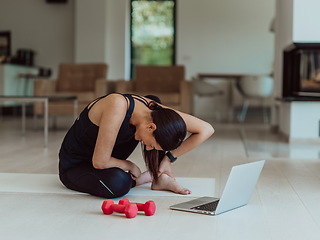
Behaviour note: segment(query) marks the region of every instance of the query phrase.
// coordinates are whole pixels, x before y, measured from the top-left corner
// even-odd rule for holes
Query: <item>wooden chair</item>
[[[109,92],[106,76],[107,77],[108,64],[101,63],[97,64],[59,64],[59,70],[57,79],[39,79],[35,80],[34,91],[35,96],[77,96],[78,102],[78,111],[81,112],[85,106],[96,98]],[[68,102],[49,102],[49,116],[66,115],[72,115],[74,111],[73,103],[70,101]],[[43,115],[43,104],[36,104],[34,107],[34,112],[36,116]]]

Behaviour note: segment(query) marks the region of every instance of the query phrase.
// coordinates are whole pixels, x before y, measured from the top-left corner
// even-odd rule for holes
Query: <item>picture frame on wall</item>
[[[10,31],[0,31],[0,63],[5,62],[7,58],[9,58],[11,54],[11,35]]]

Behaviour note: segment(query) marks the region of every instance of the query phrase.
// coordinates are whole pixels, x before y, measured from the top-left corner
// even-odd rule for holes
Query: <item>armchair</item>
[[[77,96],[78,100],[78,112],[82,111],[84,107],[94,99],[107,93],[108,91],[106,76],[108,68],[107,64],[60,64],[57,80],[41,79],[35,80],[34,91],[34,96],[49,96],[70,95]],[[72,115],[74,110],[73,103],[69,101],[70,102],[49,102],[49,116],[56,115]],[[37,103],[34,107],[34,111],[35,115],[43,115],[44,110],[43,108],[43,104]]]
[[[135,69],[135,78],[130,81],[121,80],[116,82],[116,92],[125,93],[132,93],[144,96],[145,95],[155,95],[159,97],[164,105],[187,113],[191,113],[192,109],[192,83],[185,80],[185,70],[184,66],[160,66],[138,65]]]

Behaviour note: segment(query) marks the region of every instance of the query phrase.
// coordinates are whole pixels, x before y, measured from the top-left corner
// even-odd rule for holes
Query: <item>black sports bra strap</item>
[[[124,96],[127,102],[128,102],[128,98],[129,100],[129,107],[126,114],[127,115],[125,116],[130,118],[132,114],[135,104],[134,103],[133,97],[129,94],[120,94]],[[97,98],[90,103],[89,103],[87,107],[88,111],[101,99],[107,96],[108,96],[108,94],[103,96],[102,96],[98,98]],[[91,107],[88,107],[89,106]]]
[[[90,103],[88,105],[87,107],[88,109],[89,110],[101,99],[107,96],[108,95],[104,95],[104,96],[99,97],[94,100]],[[90,104],[90,107],[88,107],[89,106]]]
[[[140,96],[135,94],[132,94],[132,97],[137,100],[141,102],[148,107],[149,105],[147,100]]]
[[[125,100],[129,99],[129,106],[128,110],[126,114],[127,115],[125,116],[130,118],[134,109],[134,105],[135,106],[133,97],[129,94],[123,94],[123,96],[127,99]]]

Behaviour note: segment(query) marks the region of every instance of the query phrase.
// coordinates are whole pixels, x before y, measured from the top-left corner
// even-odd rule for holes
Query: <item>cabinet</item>
[[[24,77],[22,76],[27,74],[34,75],[38,75],[38,68],[36,67],[25,66],[10,64],[2,64],[0,67],[0,95],[11,96],[33,96],[33,78]],[[6,102],[5,105],[12,105],[14,104]]]

